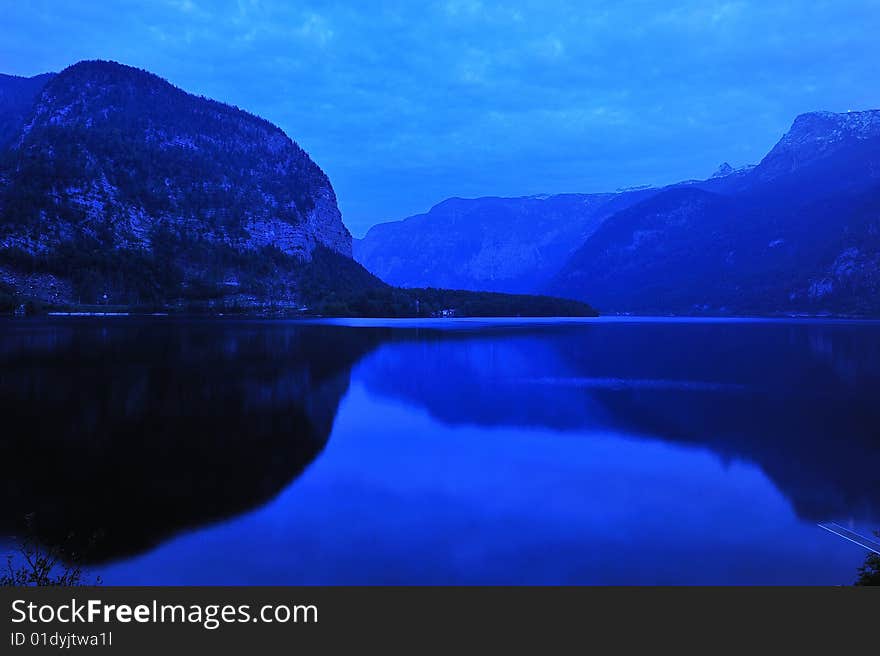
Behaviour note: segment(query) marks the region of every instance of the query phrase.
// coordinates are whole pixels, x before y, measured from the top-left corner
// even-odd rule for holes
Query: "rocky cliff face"
[[[210,286],[216,294],[218,285],[240,290],[249,273],[271,250],[276,297],[296,298],[296,267],[309,262],[318,247],[345,257],[351,257],[351,237],[343,223],[329,179],[304,151],[275,125],[234,107],[188,94],[150,73],[111,62],[94,61],[77,63],[46,82],[5,150],[0,168],[0,264],[7,272],[38,269],[72,283],[89,301],[99,288],[111,288],[118,299],[152,293],[159,298]],[[127,253],[126,262],[135,261],[161,280],[134,283],[131,272],[114,265],[115,253]],[[254,288],[249,293],[260,297],[268,290]]]
[[[758,174],[765,179],[772,179],[795,171],[811,163],[834,154],[843,149],[850,148],[860,142],[866,142],[880,137],[880,109],[845,113],[817,112],[802,114],[795,119],[790,129],[764,158],[758,167]]]

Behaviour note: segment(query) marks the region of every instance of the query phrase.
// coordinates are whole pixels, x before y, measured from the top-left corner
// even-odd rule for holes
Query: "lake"
[[[10,536],[28,530],[41,542],[79,553],[107,585],[253,584],[851,584],[866,551],[817,526],[829,520],[869,535],[880,523],[880,323],[807,320],[568,320],[296,321],[60,318],[0,321],[0,409],[4,423],[0,445],[4,474],[0,546],[13,550]]]

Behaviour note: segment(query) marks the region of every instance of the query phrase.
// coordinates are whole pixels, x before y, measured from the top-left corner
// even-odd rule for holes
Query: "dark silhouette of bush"
[[[6,569],[0,575],[0,586],[10,586],[25,587],[98,585],[102,582],[99,576],[89,582],[85,580],[85,573],[80,563],[81,558],[79,553],[63,546],[43,546],[31,534],[31,516],[26,519],[26,535],[19,539],[18,554],[7,554]]]
[[[866,558],[864,565],[859,568],[859,576],[855,583],[856,586],[880,586],[880,555],[871,552]],[[876,531],[875,534],[880,538],[880,531]]]

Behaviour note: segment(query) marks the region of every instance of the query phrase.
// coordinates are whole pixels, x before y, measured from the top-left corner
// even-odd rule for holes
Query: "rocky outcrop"
[[[257,249],[269,246],[277,247],[283,252],[309,259],[316,246],[321,244],[336,252],[352,258],[352,238],[342,221],[333,189],[329,186],[320,189],[314,199],[314,207],[307,212],[302,222],[294,224],[270,218],[251,218],[246,225],[247,236],[239,247]]]

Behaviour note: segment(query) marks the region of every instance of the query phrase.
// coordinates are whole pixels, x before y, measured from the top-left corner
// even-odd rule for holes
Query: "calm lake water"
[[[0,457],[4,472],[0,535],[20,533],[24,515],[40,541],[82,551],[106,584],[588,583],[595,584],[850,584],[866,552],[816,526],[829,519],[868,534],[880,524],[880,324],[867,322],[686,320],[295,322],[107,318],[0,321]]]

